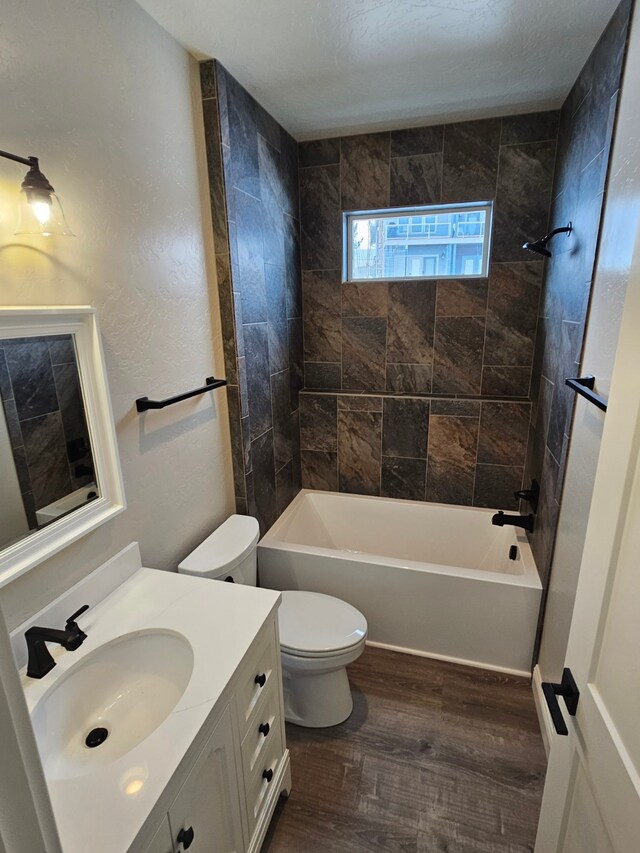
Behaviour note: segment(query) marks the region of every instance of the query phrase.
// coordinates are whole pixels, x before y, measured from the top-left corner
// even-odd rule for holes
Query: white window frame
[[[366,210],[344,211],[342,215],[343,264],[342,275],[342,283],[361,283],[390,280],[397,281],[412,281],[446,279],[461,279],[470,280],[487,278],[489,273],[493,228],[493,201],[480,201],[455,204],[439,204],[397,208],[389,208]],[[470,212],[477,211],[485,212],[485,227],[482,250],[482,264],[480,273],[473,275],[455,274],[451,275],[399,276],[386,276],[378,278],[356,278],[352,276],[352,221],[377,218],[388,219],[402,217],[433,215],[444,213]]]

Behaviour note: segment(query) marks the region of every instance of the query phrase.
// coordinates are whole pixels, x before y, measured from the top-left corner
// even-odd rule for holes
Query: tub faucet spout
[[[534,514],[522,515],[508,515],[501,511],[492,516],[492,524],[501,527],[508,525],[516,527],[520,527],[532,533],[534,529]]]

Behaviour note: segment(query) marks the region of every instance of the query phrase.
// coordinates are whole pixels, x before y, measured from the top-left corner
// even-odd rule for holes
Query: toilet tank
[[[259,536],[259,526],[257,520],[251,516],[232,515],[179,564],[178,571],[185,574],[207,578],[256,586],[257,582],[257,544]]]

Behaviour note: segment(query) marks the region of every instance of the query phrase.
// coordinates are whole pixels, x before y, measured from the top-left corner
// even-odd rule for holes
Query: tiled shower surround
[[[522,482],[530,409],[528,402],[356,394],[305,392],[300,395],[300,424],[303,485],[307,488],[489,507],[515,507],[513,492]]]
[[[624,1],[560,113],[555,111],[296,143],[218,63],[202,63],[201,77],[229,400],[237,507],[258,516],[262,529],[268,528],[301,486],[445,502],[517,509],[513,493],[535,476],[543,487],[534,545],[543,576],[550,561],[572,400],[561,379],[577,369],[593,264],[629,4]],[[342,214],[343,210],[494,200],[494,227],[489,275],[486,279],[342,283]],[[576,230],[570,241],[556,238],[552,263],[521,249],[523,243],[572,218]]]
[[[544,260],[521,249],[524,241],[546,233],[554,168],[558,115],[555,111],[533,114],[301,143],[299,148],[302,245],[305,388],[394,393],[528,398]],[[488,279],[376,282],[342,284],[342,211],[425,204],[491,200],[495,202],[493,241],[490,272]]]
[[[547,231],[559,113],[542,113],[300,143],[299,149],[301,213],[305,391],[301,401],[302,486],[480,506],[518,507],[513,494],[523,483],[530,411],[529,396],[544,260],[523,251],[522,243]],[[485,200],[494,200],[494,233],[489,277],[469,280],[401,281],[342,284],[342,210]]]
[[[543,262],[523,254],[521,243],[547,230],[558,116],[555,112],[304,143],[295,150],[295,143],[218,63],[210,62],[200,66],[229,398],[237,508],[256,515],[266,530],[300,486],[489,506],[516,507],[513,492],[523,484],[530,406],[528,400]],[[374,282],[361,285],[341,285],[341,210],[352,208],[495,199],[494,246],[489,278],[463,281]],[[298,245],[296,153],[300,161],[302,257]],[[305,389],[357,393],[301,394],[299,433],[297,397],[302,388],[303,323]]]
[[[300,489],[298,395],[303,383],[297,144],[218,62],[210,61],[200,65],[212,215],[228,395],[236,503],[238,511],[256,516],[264,533]]]
[[[547,577],[553,553],[575,397],[564,381],[566,377],[579,375],[582,347],[594,270],[601,215],[606,189],[607,173],[631,9],[631,0],[622,0],[562,107],[559,130],[557,163],[553,189],[551,221],[554,226],[563,225],[572,220],[575,230],[569,239],[555,238],[551,245],[553,257],[546,262],[535,355],[531,397],[533,404],[525,479],[537,478],[541,486],[540,505],[531,545],[543,582]]]

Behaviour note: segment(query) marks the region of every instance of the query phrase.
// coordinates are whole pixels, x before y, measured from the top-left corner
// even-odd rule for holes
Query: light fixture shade
[[[62,236],[75,236],[67,224],[61,203],[55,192],[50,192],[47,199],[33,200],[29,201],[28,192],[22,189],[20,193],[18,224],[14,235]]]

